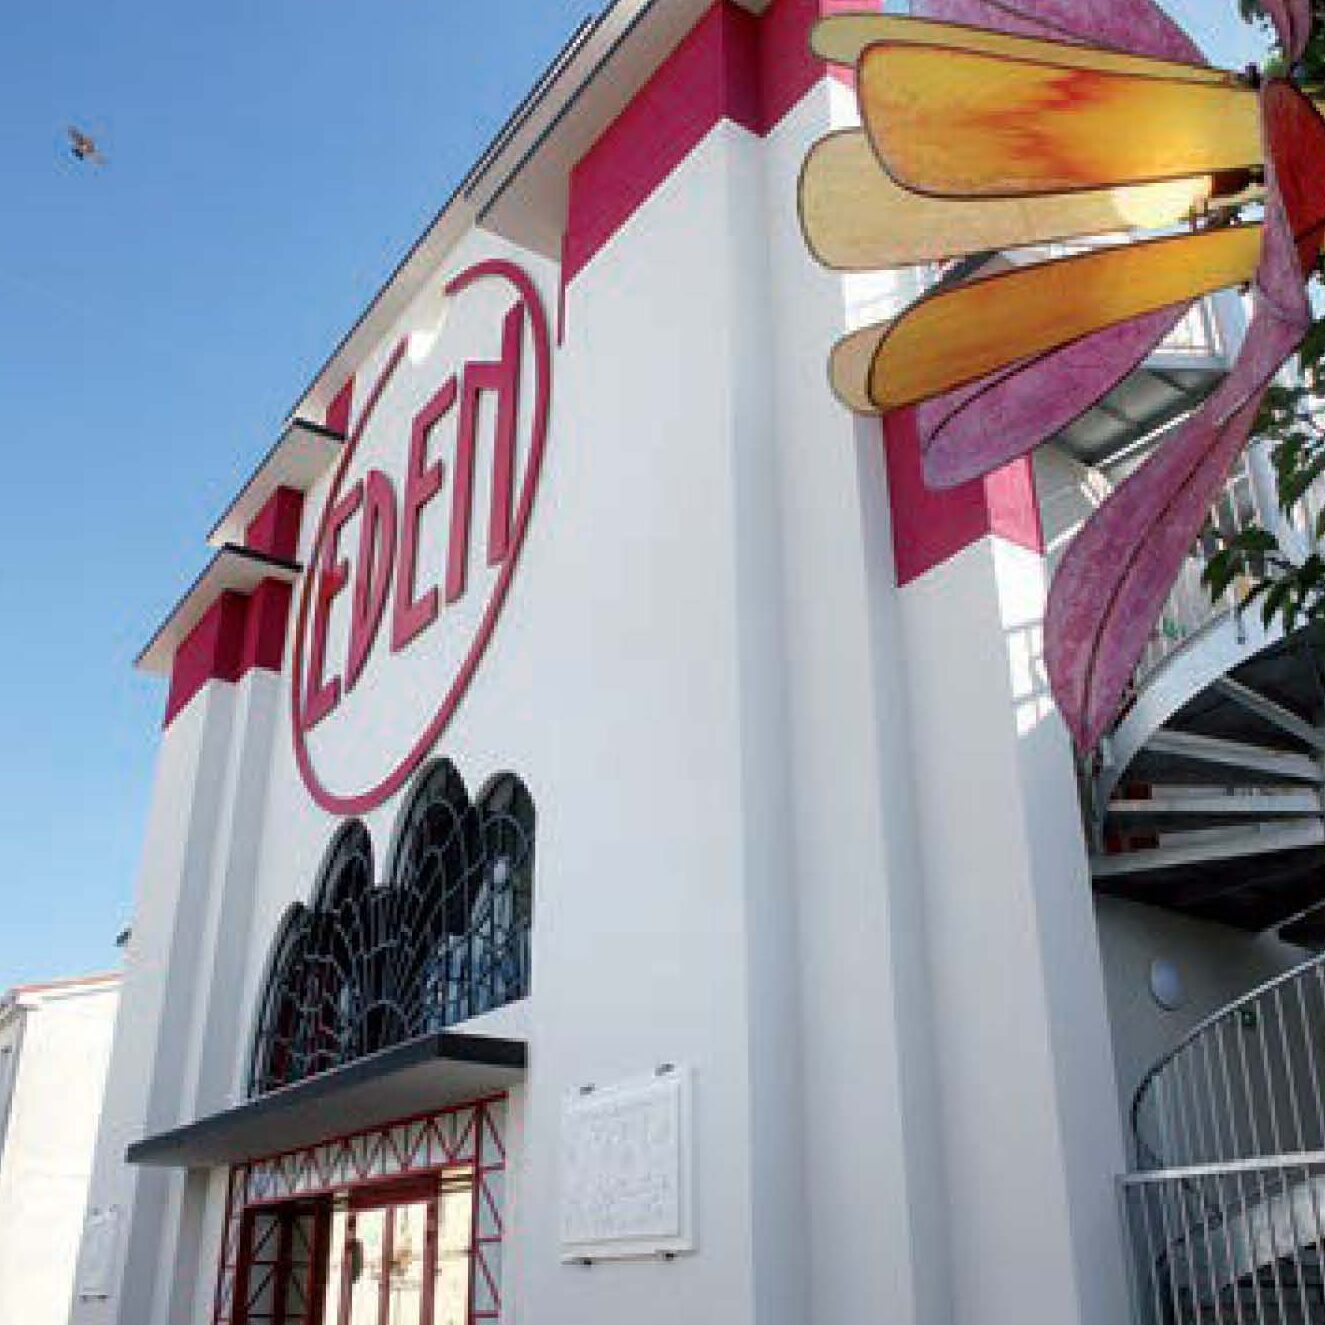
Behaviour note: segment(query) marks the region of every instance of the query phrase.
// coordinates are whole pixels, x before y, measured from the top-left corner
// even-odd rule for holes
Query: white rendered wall
[[[1048,698],[1038,653],[1045,586],[1042,557],[993,537],[972,546],[905,589],[903,612],[924,866],[935,1036],[939,1042],[940,1108],[949,1186],[948,1225],[955,1320],[1054,1325],[1070,1320],[1105,1325],[1123,1318],[1127,1304],[1111,1181],[1123,1165],[1121,1129],[1112,1106],[1113,1075],[1089,879],[1066,734]]]
[[[808,257],[794,212],[795,180],[811,141],[854,117],[854,100],[840,83],[826,80],[780,123],[766,143],[764,200],[773,293],[774,431],[765,452],[776,458],[781,586],[777,586],[787,698],[786,770],[799,954],[800,1104],[802,1116],[808,1299],[802,1319],[833,1325],[867,1319],[937,1322],[949,1319],[945,1186],[936,1125],[936,1080],[925,990],[923,887],[916,834],[911,737],[903,690],[904,659],[893,570],[881,438],[877,422],[854,421],[826,388],[826,354],[852,314],[847,301],[860,287],[823,271]],[[756,1156],[760,1170],[775,1173],[778,1158],[766,1150]]]
[[[556,353],[552,421],[542,483],[518,574],[491,648],[437,753],[452,758],[473,792],[504,767],[523,777],[537,805],[529,1079],[517,1117],[520,1247],[506,1265],[508,1289],[526,1322],[705,1319],[752,1320],[749,1069],[743,749],[733,465],[734,408],[730,357],[758,332],[758,313],[735,297],[733,196],[748,145],[740,131],[722,127],[707,140],[578,278],[568,292],[566,344]],[[635,1076],[666,1060],[695,1069],[699,1255],[627,1265],[565,1266],[558,1258],[558,1151],[561,1098],[581,1084]],[[251,1007],[275,922],[290,901],[306,897],[336,821],[311,805],[284,741],[276,749],[247,997]],[[403,795],[366,817],[380,869]],[[478,235],[445,261],[447,274],[501,245]],[[521,254],[550,284],[556,273]]]
[[[507,1319],[533,1325],[722,1321],[726,1324],[1107,1325],[1124,1292],[1109,1185],[1122,1162],[1098,958],[1068,752],[1035,666],[1044,581],[1040,557],[987,539],[899,594],[892,574],[886,481],[877,424],[852,421],[825,388],[824,356],[849,316],[854,287],[813,267],[794,224],[794,179],[808,142],[851,113],[848,93],[824,83],[764,141],[728,123],[713,131],[574,280],[567,295],[567,343],[554,353],[553,413],[540,491],[505,611],[465,700],[434,753],[452,758],[473,793],[503,768],[521,775],[537,807],[529,1078],[511,1100]],[[120,1159],[127,1141],[238,1101],[269,947],[288,905],[306,900],[339,819],[314,805],[294,765],[287,677],[205,689],[166,734],[129,971],[136,1017],[117,1033],[115,1103],[104,1124],[96,1201],[137,1204],[123,1289],[111,1304],[80,1304],[74,1325],[172,1325],[206,1302],[215,1271],[222,1179],[128,1175]],[[695,1069],[698,1253],[672,1261],[568,1267],[558,1260],[559,1109],[567,1091],[645,1073],[662,1061]],[[370,662],[354,698],[368,730],[404,731],[433,700]],[[483,255],[511,255],[534,275],[555,310],[555,268],[477,233],[446,257],[437,284]],[[436,325],[435,289],[406,312],[358,374],[358,403],[397,337]],[[315,739],[350,786],[379,758],[328,728]],[[381,874],[404,791],[365,816]],[[309,494],[300,555],[306,562],[329,483]],[[437,548],[420,563],[436,579]]]
[[[67,1318],[110,1047],[118,992],[113,983],[22,995],[10,1021],[22,1022],[21,1037],[9,1037],[17,1052],[17,1068],[0,1158],[0,1321],[24,1325],[63,1325]]]
[[[179,1182],[161,1171],[131,1169],[124,1161],[125,1149],[175,1110],[176,1092],[160,1077],[184,1061],[188,1048],[178,1034],[162,1036],[173,971],[176,993],[185,978],[178,964],[172,962],[181,920],[179,905],[186,878],[196,879],[210,857],[214,835],[210,808],[219,794],[235,699],[232,687],[207,685],[175,718],[162,736],[146,833],[130,942],[126,954],[122,995],[88,1201],[89,1211],[117,1211],[120,1225],[117,1267],[106,1297],[75,1297],[70,1320],[75,1325],[137,1321],[147,1325],[156,1288],[158,1259],[167,1204]]]
[[[25,1021],[21,1008],[14,1006],[8,1015],[0,1015],[0,1161],[2,1161],[8,1118],[12,1106]]]
[[[163,734],[125,976],[125,1014],[117,1021],[111,1071],[88,1200],[89,1213],[116,1209],[121,1223],[115,1274],[106,1296],[76,1296],[70,1320],[75,1324],[112,1321],[127,1325],[166,1325],[193,1318],[210,1299],[221,1211],[209,1193],[225,1188],[205,1174],[190,1175],[157,1169],[133,1169],[124,1162],[125,1149],[134,1141],[212,1112],[230,1102],[234,1048],[248,1036],[248,1010],[235,995],[249,963],[249,924],[279,678],[256,671],[235,686],[208,684],[174,719]]]
[[[843,319],[842,290],[811,267],[795,230],[791,185],[807,142],[829,125],[835,92],[823,86],[765,142],[729,124],[715,130],[576,279],[567,296],[567,343],[557,352],[553,423],[538,503],[510,601],[490,653],[438,751],[454,759],[472,789],[505,766],[521,773],[538,806],[530,1082],[511,1111],[520,1216],[506,1268],[507,1299],[524,1321],[672,1319],[679,1314],[765,1321],[854,1320],[862,1308],[911,1314],[915,1300],[941,1293],[942,1227],[925,1134],[933,1115],[923,1023],[901,1021],[889,952],[896,943],[914,990],[921,967],[909,927],[916,882],[903,732],[884,734],[885,710],[897,719],[896,643],[877,638],[870,595],[893,592],[887,575],[885,498],[878,449],[856,450],[856,427],[823,390],[822,353]],[[644,1072],[661,1060],[696,1069],[699,1254],[668,1263],[568,1268],[556,1257],[558,1113],[566,1090]],[[275,742],[243,1003],[252,1009],[278,919],[292,900],[306,900],[337,820],[311,805],[286,740]],[[402,796],[366,816],[381,870]],[[446,260],[447,273],[500,246],[476,236]],[[387,346],[430,314],[417,308],[383,340]],[[232,1095],[239,1095],[245,1043],[232,1058]]]

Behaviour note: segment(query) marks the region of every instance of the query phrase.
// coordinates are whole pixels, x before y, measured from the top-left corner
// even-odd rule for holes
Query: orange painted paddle
[[[859,64],[858,97],[870,140],[885,170],[907,190],[956,198],[1003,197],[1117,187],[1255,167],[1264,161],[1256,93],[1240,85],[1126,75],[934,46],[882,43],[867,48]]]

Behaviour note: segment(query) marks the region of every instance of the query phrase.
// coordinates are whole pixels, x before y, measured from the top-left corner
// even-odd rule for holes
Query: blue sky
[[[131,659],[204,560],[203,536],[270,443],[293,400],[594,0],[502,0],[477,7],[450,0],[237,0],[203,7],[155,0],[50,0],[4,6],[0,35],[0,391],[7,498],[0,519],[0,844],[0,986],[114,966],[113,935],[128,921],[164,694],[159,684],[130,671]],[[1259,46],[1232,20],[1211,28],[1212,0],[1176,0],[1173,6],[1222,62],[1240,62]],[[77,166],[65,148],[69,122],[96,134],[111,162],[104,170]]]

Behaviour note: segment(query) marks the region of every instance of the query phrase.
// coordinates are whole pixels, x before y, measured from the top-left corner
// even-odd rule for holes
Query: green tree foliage
[[[1312,529],[1301,529],[1315,545],[1304,560],[1295,559],[1271,530],[1255,525],[1224,541],[1208,563],[1203,579],[1213,599],[1222,597],[1235,582],[1251,585],[1240,604],[1242,610],[1257,602],[1266,626],[1279,617],[1288,632],[1305,622],[1325,622],[1325,515],[1323,511]],[[1299,507],[1306,492],[1325,472],[1325,316],[1317,316],[1301,347],[1291,385],[1275,384],[1265,398],[1253,435],[1270,442],[1280,504],[1284,517],[1300,516]],[[1293,72],[1306,92],[1319,97],[1325,90],[1325,0],[1315,0],[1317,26],[1301,66]],[[1244,18],[1272,34],[1259,0],[1238,0]],[[1320,312],[1319,266],[1312,282],[1312,306]],[[1266,72],[1282,72],[1282,57],[1276,54],[1266,61]]]
[[[1325,3],[1315,0],[1313,5],[1316,21],[1316,29],[1301,66],[1297,72],[1299,82],[1307,91],[1317,91],[1325,86]],[[1267,40],[1273,40],[1273,31],[1259,0],[1237,0],[1243,19],[1256,24],[1267,34]],[[1277,56],[1266,61],[1265,68],[1267,72],[1282,72],[1282,61]]]

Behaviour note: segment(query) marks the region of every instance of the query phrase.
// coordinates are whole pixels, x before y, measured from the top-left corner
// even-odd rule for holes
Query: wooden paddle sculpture
[[[913,411],[927,483],[941,489],[979,477],[1032,450],[1099,401],[1150,355],[1200,297],[1224,288],[1250,286],[1255,310],[1237,362],[1221,386],[1112,496],[1074,539],[1054,579],[1046,615],[1045,652],[1052,689],[1080,750],[1092,749],[1112,720],[1162,606],[1236,457],[1245,446],[1266,390],[1311,323],[1305,285],[1319,259],[1325,228],[1325,119],[1291,81],[1212,69],[1189,37],[1149,0],[928,0],[923,19],[849,14],[821,20],[811,38],[817,55],[855,68],[862,129],[833,133],[811,148],[800,179],[799,206],[806,243],[820,262],[840,271],[906,266],[1095,235],[1126,233],[1128,241],[937,287],[890,321],[851,333],[832,350],[830,378],[843,402],[861,412]],[[1266,0],[1290,66],[1300,58],[1311,31],[1310,0]]]

